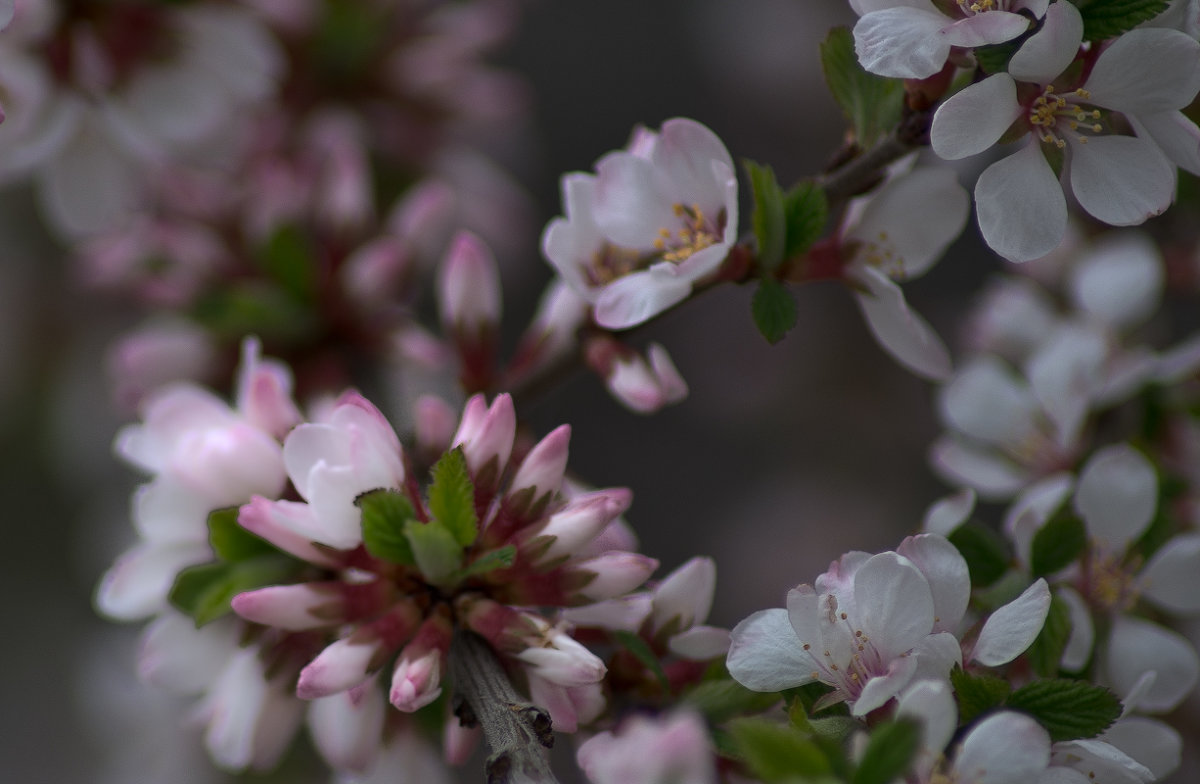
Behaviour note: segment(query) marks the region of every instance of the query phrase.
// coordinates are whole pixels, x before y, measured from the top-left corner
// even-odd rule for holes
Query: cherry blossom
[[[616,730],[599,733],[581,744],[576,753],[577,760],[591,784],[669,784],[673,782],[686,782],[690,784],[716,784],[717,778],[711,743],[703,720],[695,713],[681,711],[661,717],[633,716],[625,720]]]
[[[610,153],[597,162],[595,175],[580,173],[565,175],[562,186],[566,217],[553,220],[542,235],[543,252],[565,282],[581,296],[593,304],[596,323],[611,329],[623,329],[638,325],[688,297],[694,283],[716,270],[737,238],[738,208],[736,175],[730,155],[718,137],[706,127],[688,118],[665,121],[660,132],[639,131],[628,149]]]

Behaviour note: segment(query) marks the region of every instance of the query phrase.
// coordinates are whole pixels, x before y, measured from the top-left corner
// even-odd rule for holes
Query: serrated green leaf
[[[1008,548],[1003,538],[989,527],[974,521],[968,521],[951,532],[947,539],[956,547],[967,562],[970,572],[972,586],[985,587],[992,584],[1002,576],[1008,568],[1010,559]]]
[[[1085,41],[1100,41],[1116,37],[1155,17],[1164,11],[1169,4],[1169,0],[1092,0],[1086,4],[1079,3],[1084,29],[1083,37]]]
[[[973,51],[977,64],[986,74],[995,74],[1005,71],[1011,58],[1020,47],[1022,41],[1020,39],[999,44],[975,47]]]
[[[702,682],[683,696],[683,702],[701,713],[713,724],[721,723],[733,717],[762,712],[781,701],[778,693],[764,693],[751,691],[732,679],[723,679]]]
[[[1054,742],[1093,737],[1104,731],[1120,716],[1122,707],[1119,699],[1108,689],[1081,680],[1050,679],[1033,682],[1013,692],[1006,702],[1007,707],[1030,714],[1045,728]]]
[[[758,247],[757,262],[760,269],[768,273],[777,269],[784,256],[787,228],[784,195],[771,168],[747,159],[743,162],[751,187],[753,202],[751,221]]]
[[[1087,529],[1082,521],[1074,513],[1067,512],[1054,516],[1035,533],[1031,545],[1031,570],[1035,577],[1046,576],[1066,567],[1082,554],[1088,543]]]
[[[293,573],[296,563],[282,554],[269,554],[233,563],[217,562],[184,568],[177,576],[168,597],[173,606],[193,618],[198,628],[231,612],[230,602],[236,594],[283,582]]]
[[[976,675],[967,673],[957,666],[951,672],[950,677],[959,709],[960,722],[966,723],[987,712],[1002,705],[1011,691],[1011,684],[1006,680],[995,676],[984,674]]]
[[[478,521],[474,503],[474,489],[461,448],[455,448],[442,456],[432,469],[432,480],[429,490],[429,506],[432,517],[443,525],[463,548],[473,544],[478,534]]]
[[[852,779],[850,784],[887,784],[903,776],[915,756],[921,740],[921,729],[916,721],[909,719],[900,719],[882,723],[872,729],[866,749]]]
[[[1045,623],[1040,633],[1028,650],[1027,655],[1036,674],[1046,679],[1058,675],[1063,652],[1070,637],[1071,627],[1070,611],[1066,603],[1058,595],[1053,595]]]
[[[840,27],[833,29],[820,47],[821,62],[826,81],[831,93],[849,122],[858,143],[864,147],[869,147],[896,125],[900,117],[904,96],[903,82],[870,74],[861,67],[855,54],[853,36],[848,28]]]
[[[794,298],[784,285],[770,277],[761,279],[752,300],[752,313],[756,326],[766,339],[773,344],[779,342],[797,322],[797,310]]]
[[[612,633],[615,640],[631,653],[641,663],[654,674],[665,694],[670,692],[670,684],[658,658],[648,644],[638,635],[628,631],[619,630]]]
[[[786,244],[783,257],[791,259],[807,251],[823,235],[828,216],[828,204],[824,190],[811,181],[805,181],[796,185],[784,196],[784,206],[786,226]]]
[[[425,523],[410,518],[404,525],[404,536],[409,544],[418,569],[428,581],[434,584],[445,584],[460,571],[463,554],[462,546],[455,537],[440,521],[435,519]]]
[[[239,510],[238,506],[212,511],[208,518],[209,542],[218,558],[227,562],[240,562],[257,556],[280,552],[275,547],[265,540],[241,527],[237,522]]]
[[[832,766],[826,754],[813,740],[789,725],[785,725],[758,718],[744,718],[731,721],[728,726],[738,757],[744,760],[754,776],[767,783],[788,781],[800,777],[810,777],[828,775],[832,770]]]
[[[455,576],[455,581],[501,569],[509,568],[514,564],[516,557],[516,548],[512,545],[506,545],[500,548],[484,553],[470,563]]]
[[[411,502],[400,491],[384,488],[364,493],[355,499],[355,505],[361,509],[361,522],[364,546],[371,555],[391,563],[413,566],[416,562],[411,546],[404,533],[406,523],[416,517]]]

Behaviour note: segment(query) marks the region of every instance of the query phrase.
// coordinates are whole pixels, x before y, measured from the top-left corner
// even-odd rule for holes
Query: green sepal
[[[272,544],[245,529],[238,524],[239,507],[230,507],[212,511],[208,518],[209,542],[219,560],[229,562],[238,562],[248,560],[255,557],[280,552]]]
[[[647,642],[635,633],[623,630],[612,631],[613,638],[628,651],[655,676],[665,694],[670,694],[670,684],[658,658]]]
[[[1061,679],[1047,679],[1033,682],[1013,692],[1006,702],[1006,707],[1027,713],[1035,718],[1047,731],[1054,742],[1094,737],[1109,727],[1122,713],[1121,701],[1107,688],[1079,680]]]
[[[1077,559],[1085,550],[1088,540],[1086,526],[1077,516],[1069,512],[1064,512],[1056,515],[1044,524],[1035,534],[1031,542],[1030,557],[1031,570],[1034,577],[1050,575],[1064,568]]]
[[[776,693],[753,692],[729,677],[724,679],[705,681],[700,683],[683,697],[683,703],[695,709],[714,725],[738,716],[760,713],[780,702],[780,695]]]
[[[454,576],[453,582],[457,582],[467,578],[484,574],[497,570],[509,568],[516,562],[516,548],[512,545],[507,545],[484,553],[468,564]]]
[[[266,280],[249,280],[227,285],[201,296],[192,308],[191,317],[219,337],[239,339],[248,334],[255,334],[264,339],[294,340],[313,333],[315,325],[312,313],[276,284]]]
[[[410,546],[417,567],[428,581],[436,585],[446,585],[459,572],[462,565],[463,553],[462,547],[453,534],[437,519],[424,523],[411,518],[404,524],[404,535]]]
[[[797,323],[797,307],[792,295],[783,284],[773,278],[765,277],[760,280],[752,300],[752,313],[756,326],[769,343],[774,344],[780,341]]]
[[[768,273],[777,269],[783,259],[787,241],[787,217],[783,192],[772,169],[749,160],[744,160],[743,164],[750,182],[754,206],[751,218],[751,222],[757,243],[757,262],[760,269]]]
[[[949,674],[959,712],[959,719],[964,725],[987,712],[1002,705],[1012,691],[1012,686],[1007,680],[988,674],[969,674],[957,666]]]
[[[1045,678],[1051,678],[1058,674],[1062,657],[1072,629],[1069,609],[1065,601],[1055,594],[1052,598],[1044,626],[1026,653],[1036,675]]]
[[[784,198],[784,208],[787,231],[784,258],[791,259],[799,256],[805,252],[823,235],[828,218],[828,202],[824,190],[811,181],[803,181],[788,191]]]
[[[896,125],[900,118],[905,93],[902,81],[874,75],[862,68],[855,54],[853,36],[847,27],[836,27],[820,46],[820,57],[826,82],[834,99],[842,110],[850,124],[856,140],[862,147],[869,147]]]
[[[903,777],[916,754],[921,741],[921,730],[919,724],[911,719],[898,719],[884,722],[872,728],[866,748],[849,784],[888,784]]]
[[[731,721],[728,726],[737,758],[742,759],[755,777],[766,783],[793,781],[798,777],[811,777],[826,776],[832,772],[833,767],[825,751],[812,739],[792,726],[758,718],[742,718]]]
[[[169,594],[171,604],[194,619],[196,626],[200,627],[221,617],[231,611],[230,601],[238,594],[266,586],[283,583],[294,573],[297,563],[280,553],[259,556],[236,562],[215,562],[184,568],[177,576]]]
[[[971,582],[974,587],[986,587],[996,582],[1008,569],[1010,556],[1007,545],[1001,536],[989,527],[974,521],[969,521],[957,527],[947,538],[959,551],[966,561],[970,572]]]
[[[475,494],[461,447],[456,447],[443,455],[433,467],[428,502],[431,516],[445,527],[453,536],[460,546],[467,547],[473,544],[478,534],[478,519],[474,504]]]
[[[1114,38],[1157,16],[1167,9],[1170,0],[1091,0],[1087,3],[1076,0],[1075,4],[1079,7],[1083,22],[1083,40],[1096,42]]]
[[[365,493],[357,497],[354,503],[361,509],[361,522],[364,546],[370,554],[387,562],[413,567],[417,563],[411,546],[405,535],[405,525],[416,517],[412,504],[404,494],[397,490],[382,488]]]

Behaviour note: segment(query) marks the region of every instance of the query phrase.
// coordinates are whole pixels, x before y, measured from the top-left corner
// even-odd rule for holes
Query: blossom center
[[[1000,0],[957,0],[957,4],[965,16],[971,16],[1000,8]]]
[[[1139,593],[1136,583],[1136,573],[1140,567],[1140,558],[1135,556],[1127,563],[1125,559],[1094,549],[1086,574],[1086,593],[1094,604],[1105,610],[1128,611],[1136,603]]]
[[[1087,132],[1098,133],[1103,129],[1098,120],[1102,115],[1097,108],[1086,109],[1078,104],[1090,98],[1090,92],[1081,88],[1062,95],[1056,93],[1053,85],[1049,85],[1044,88],[1043,93],[1034,100],[1030,108],[1029,121],[1043,142],[1051,143],[1060,149],[1066,146],[1065,135],[1072,134],[1079,143],[1086,143],[1088,139]]]
[[[855,627],[844,611],[833,616],[834,626],[827,630],[824,644],[819,649],[809,642],[802,641],[802,650],[807,653],[814,666],[812,677],[835,688],[838,695],[847,700],[857,700],[867,682],[878,675],[887,674],[887,663],[863,630]],[[829,595],[824,599],[836,610],[836,598]]]
[[[673,232],[670,228],[659,228],[658,236],[653,243],[654,248],[662,253],[662,259],[671,262],[682,262],[697,252],[721,242],[719,222],[708,219],[698,204],[686,205],[677,202],[672,208],[675,215],[681,219],[681,226]]]
[[[879,231],[876,237],[860,241],[860,258],[871,266],[879,269],[894,280],[903,280],[907,277],[905,269],[905,258],[897,253],[895,247],[886,231]]]
[[[613,245],[605,242],[602,247],[594,253],[585,271],[589,284],[595,287],[600,287],[646,266],[643,256],[634,250]]]

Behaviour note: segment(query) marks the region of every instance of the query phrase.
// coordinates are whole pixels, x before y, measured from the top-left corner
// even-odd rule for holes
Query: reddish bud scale
[[[498,651],[505,653],[515,653],[527,647],[525,642],[530,636],[538,633],[538,627],[523,614],[506,605],[478,595],[462,595],[455,605],[459,620],[472,630],[484,637]]]

